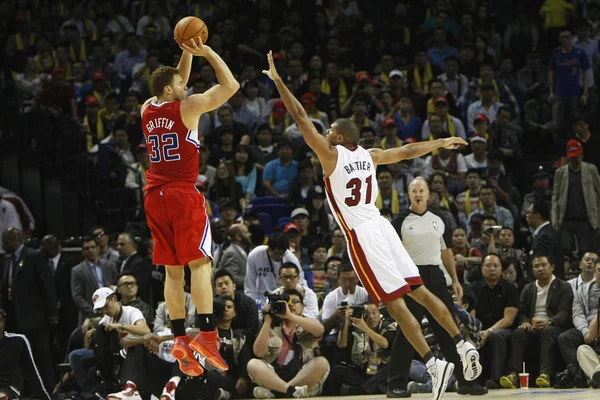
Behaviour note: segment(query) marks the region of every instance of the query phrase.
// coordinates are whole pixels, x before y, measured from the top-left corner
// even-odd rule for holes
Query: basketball
[[[174,29],[174,37],[176,42],[180,45],[184,43],[191,45],[190,39],[198,40],[196,39],[201,36],[202,43],[206,43],[208,36],[208,29],[205,23],[201,19],[194,16],[189,16],[180,20],[177,24]]]

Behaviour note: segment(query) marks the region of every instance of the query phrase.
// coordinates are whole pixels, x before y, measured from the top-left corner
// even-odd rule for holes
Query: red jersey
[[[151,165],[146,174],[147,184],[145,188],[147,190],[171,183],[186,183],[195,184],[199,171],[199,148],[198,131],[188,129],[183,122],[180,111],[181,101],[175,101],[156,104],[150,104],[145,108],[142,118],[142,126],[149,154]]]

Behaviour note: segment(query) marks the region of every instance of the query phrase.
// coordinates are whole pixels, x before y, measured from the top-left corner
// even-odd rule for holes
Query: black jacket
[[[77,324],[78,316],[78,310],[73,301],[71,287],[71,270],[76,264],[70,261],[63,255],[61,255],[57,264],[56,270],[54,273],[54,280],[56,295],[58,303],[59,323],[66,323],[74,329]]]
[[[531,247],[530,255],[527,270],[528,279],[533,279],[532,266],[533,256],[536,254],[540,254],[549,255],[553,257],[552,261],[555,267],[554,275],[560,279],[565,279],[563,262],[564,258],[559,236],[549,223],[538,232],[538,234],[533,236],[533,241]]]
[[[566,329],[572,326],[572,307],[574,295],[570,284],[557,278],[550,284],[546,305],[546,311],[549,318],[555,326]],[[519,313],[517,318],[519,323],[530,322],[534,315],[537,295],[536,281],[528,284],[524,287],[520,298]]]
[[[15,268],[12,284],[12,301],[10,301],[14,307],[15,318],[17,326],[15,327],[18,332],[24,333],[44,331],[49,329],[49,317],[58,317],[57,301],[52,270],[47,259],[38,251],[28,247],[23,247]],[[0,307],[6,310],[10,309],[8,296],[9,288],[8,276],[10,269],[8,259],[4,267],[2,281],[0,285]]]
[[[150,280],[152,269],[152,263],[143,257],[139,253],[135,253],[121,266],[119,274],[128,273],[135,276],[138,286],[138,295],[144,302],[148,303],[149,301]]]

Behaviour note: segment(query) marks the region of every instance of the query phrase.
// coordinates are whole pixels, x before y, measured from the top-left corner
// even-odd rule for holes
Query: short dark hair
[[[376,134],[376,133],[374,129],[370,126],[365,126],[360,128],[360,136],[362,137],[363,134],[367,132],[372,132],[375,136]]]
[[[342,272],[349,272],[351,271],[356,273],[356,272],[352,266],[351,264],[345,263],[343,262],[338,269],[338,279]]]
[[[327,258],[325,262],[325,270],[327,270],[329,264],[333,261],[338,261],[341,263],[343,262],[342,258],[337,256],[331,256]]]
[[[510,106],[504,105],[500,107],[498,111],[498,115],[501,112],[505,111],[509,113],[511,116],[512,118],[512,108]]]
[[[460,65],[460,61],[458,57],[451,55],[449,56],[448,56],[444,59],[444,63],[447,63],[451,61],[455,61],[456,63]]]
[[[120,273],[117,278],[117,283],[122,277],[126,276],[130,276],[133,277],[136,281],[137,284],[137,279],[134,273],[129,271],[125,271]]]
[[[151,76],[152,87],[154,91],[158,96],[162,95],[163,91],[165,87],[170,85],[173,83],[173,79],[175,75],[179,75],[179,69],[169,66],[161,66],[154,71]]]
[[[497,219],[493,216],[489,215],[484,215],[482,219],[482,222],[486,220],[492,220],[496,223],[494,224],[498,224],[498,223]]]
[[[547,258],[548,262],[554,266],[556,266],[555,261],[553,256],[543,251],[536,251],[531,258],[532,262],[537,258],[539,258],[543,257]]]
[[[281,266],[279,270],[279,275],[281,275],[281,270],[284,269],[294,269],[299,276],[300,274],[300,270],[298,266],[295,263],[291,262],[284,262]]]
[[[549,221],[550,220],[551,212],[550,205],[549,205],[547,200],[541,199],[536,199],[533,203],[533,210],[537,213],[539,213],[541,218],[545,221]]]
[[[289,247],[289,240],[287,236],[282,233],[274,233],[269,239],[268,244],[268,248],[272,250],[287,250]]]
[[[474,168],[469,168],[471,169],[468,169],[465,175],[466,176],[470,174],[477,174],[481,179],[481,173],[478,169]]]
[[[327,246],[323,243],[321,242],[317,242],[309,246],[308,250],[308,254],[311,259],[312,259],[312,255],[316,250],[320,248],[325,248],[323,249],[327,250]]]
[[[228,277],[232,280],[231,281],[235,283],[234,279],[231,273],[227,270],[223,268],[220,268],[215,272],[213,280],[215,282],[219,279],[223,277]]]
[[[299,297],[299,298],[303,305],[304,303],[304,297],[298,290],[294,289],[285,289],[282,294],[286,294],[290,296],[293,295],[295,295]]]
[[[82,244],[86,242],[93,241],[94,241],[95,243],[96,239],[94,236],[90,235],[87,235],[82,238]]]
[[[482,261],[484,261],[487,257],[491,256],[493,257],[497,257],[501,264],[502,266],[502,260],[501,256],[497,253],[493,252],[489,252],[483,257]]]

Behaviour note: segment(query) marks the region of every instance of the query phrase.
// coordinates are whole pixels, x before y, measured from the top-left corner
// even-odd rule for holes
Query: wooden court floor
[[[441,398],[446,399],[460,399],[464,400],[469,399],[493,400],[506,399],[513,399],[518,400],[522,399],[569,400],[600,400],[600,389],[595,390],[591,389],[570,389],[566,390],[546,389],[532,389],[502,390],[490,390],[488,394],[483,396],[464,396],[453,393],[447,393]],[[385,395],[373,395],[370,396],[334,397],[326,397],[312,398],[325,400],[335,398],[343,398],[351,400],[382,400],[386,399]],[[431,399],[432,394],[413,394],[411,399]]]

